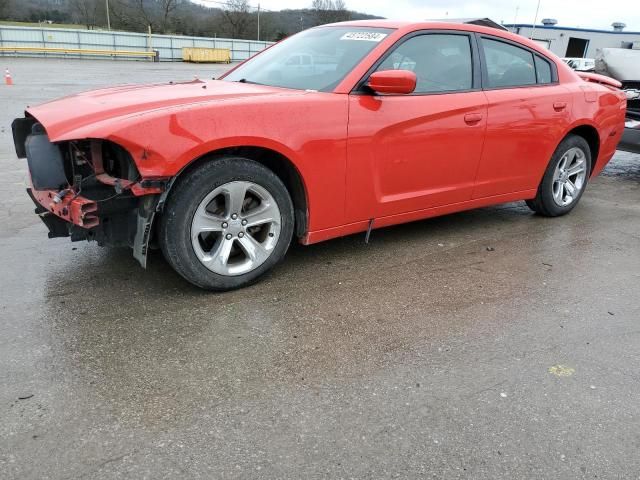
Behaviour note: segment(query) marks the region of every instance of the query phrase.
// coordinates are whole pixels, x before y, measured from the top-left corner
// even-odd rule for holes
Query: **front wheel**
[[[577,204],[586,188],[591,167],[591,152],[588,144],[584,138],[576,135],[570,135],[563,140],[554,153],[539,187],[535,198],[526,202],[529,207],[538,214],[551,217],[560,216],[570,212]]]
[[[255,281],[283,258],[288,248],[293,234],[294,218],[292,201],[284,184],[273,172],[257,162],[239,157],[222,157],[214,159],[189,173],[177,182],[170,194],[160,221],[159,232],[160,244],[165,257],[175,270],[191,283],[205,289],[223,291],[243,287]]]

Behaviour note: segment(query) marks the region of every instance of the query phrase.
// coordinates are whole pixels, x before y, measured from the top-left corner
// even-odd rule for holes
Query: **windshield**
[[[320,27],[304,31],[277,44],[243,64],[222,79],[226,81],[237,81],[278,87],[305,90],[332,91],[349,72],[393,30],[389,29],[343,26],[345,27]]]

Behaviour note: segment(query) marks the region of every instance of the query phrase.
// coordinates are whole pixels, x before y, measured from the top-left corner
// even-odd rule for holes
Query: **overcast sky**
[[[533,23],[538,0],[374,0],[345,0],[349,9],[394,19],[409,20],[444,18],[474,17],[478,16],[491,18],[499,22],[513,23],[515,17],[517,23]],[[558,19],[558,24],[564,26],[609,29],[614,21],[626,22],[628,30],[640,31],[640,0],[542,0],[538,20],[549,17]],[[311,4],[311,0],[249,0],[253,7],[260,3],[261,7],[273,10],[289,8],[305,8]],[[202,4],[216,5],[205,0],[195,0]],[[516,18],[516,9],[519,5],[519,10]]]

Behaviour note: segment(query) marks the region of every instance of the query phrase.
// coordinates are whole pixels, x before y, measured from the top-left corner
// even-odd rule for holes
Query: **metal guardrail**
[[[142,52],[149,54],[154,50],[158,51],[158,60],[163,61],[182,61],[182,47],[230,49],[232,61],[242,61],[270,46],[272,42],[219,38],[192,37],[175,35],[163,35],[96,30],[62,29],[47,27],[25,27],[6,25],[0,25],[0,57],[5,56],[73,56],[74,58],[95,57],[96,54],[85,53],[89,51],[133,52],[137,55],[113,54],[114,57],[131,59],[136,58],[147,58]],[[70,53],[61,52],[47,49],[62,49]],[[21,50],[25,47],[38,50]]]
[[[140,57],[146,57],[156,60],[158,56],[158,51],[138,51],[116,50],[95,50],[89,49],[67,48],[39,47],[0,47],[0,52],[5,53],[35,53],[73,55],[107,56]]]

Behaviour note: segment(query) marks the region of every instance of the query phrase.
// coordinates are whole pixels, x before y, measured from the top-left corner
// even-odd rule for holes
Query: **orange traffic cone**
[[[10,72],[8,68],[7,68],[5,72],[5,84],[9,86],[13,85],[13,80]]]

